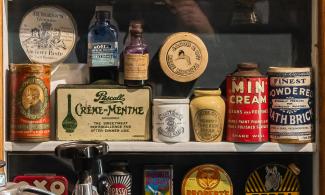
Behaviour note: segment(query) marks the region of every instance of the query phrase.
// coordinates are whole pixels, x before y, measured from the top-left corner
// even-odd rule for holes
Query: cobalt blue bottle
[[[116,27],[110,24],[110,19],[111,13],[108,11],[100,11],[95,12],[96,17],[96,21],[94,25],[90,29],[88,35],[88,60],[90,75],[90,81],[92,82],[103,79],[117,82],[118,80],[119,59],[118,46],[118,35]]]

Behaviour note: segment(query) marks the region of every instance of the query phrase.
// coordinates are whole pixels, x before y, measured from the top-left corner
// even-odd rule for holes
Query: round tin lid
[[[190,194],[187,192],[191,192],[196,191],[195,195],[196,194],[204,194],[206,193],[203,193],[208,191],[212,194],[219,194],[218,192],[225,194],[232,195],[233,195],[233,186],[230,178],[226,172],[223,169],[216,165],[210,164],[205,164],[196,167],[190,170],[186,175],[183,180],[182,185],[182,190],[181,194],[184,195]],[[189,193],[192,194],[194,193]]]
[[[36,63],[45,63],[50,64],[63,62],[68,56],[74,47],[76,40],[76,28],[75,23],[70,13],[66,10],[62,8],[54,6],[40,6],[29,11],[23,18],[22,22],[20,26],[19,36],[22,47],[31,62]]]
[[[187,98],[181,98],[171,97],[169,98],[170,97],[166,98],[153,99],[153,104],[156,105],[171,104],[189,104],[190,100]]]
[[[289,165],[289,167],[283,165],[270,163],[272,164],[267,164],[258,168],[251,173],[248,178],[245,185],[245,195],[258,194],[282,194],[280,193],[289,194],[300,194],[300,185],[298,176],[301,170],[293,164]],[[290,166],[291,167],[295,167],[295,171],[291,170]]]
[[[166,40],[160,51],[160,64],[162,69],[167,76],[172,79],[179,82],[188,82],[197,79],[205,70],[207,66],[208,60],[208,52],[206,47],[202,40],[197,36],[191,33],[185,32],[181,32],[170,35]]]
[[[311,67],[291,67],[288,66],[284,67],[270,67],[268,68],[268,72],[281,72],[285,73],[300,72],[311,72]]]

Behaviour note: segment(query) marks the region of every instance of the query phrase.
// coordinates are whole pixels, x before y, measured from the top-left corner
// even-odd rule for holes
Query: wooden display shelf
[[[166,143],[146,142],[142,142],[133,141],[131,142],[107,142],[111,151],[114,152],[316,152],[318,146],[314,143],[302,144],[283,144],[273,143],[269,142],[260,144],[252,144],[232,143],[228,142],[210,143],[191,142],[183,143]],[[5,142],[5,150],[8,152],[22,151],[37,152],[50,152],[54,151],[55,147],[60,144],[67,143],[64,141],[47,141],[49,142],[35,143],[25,143]]]

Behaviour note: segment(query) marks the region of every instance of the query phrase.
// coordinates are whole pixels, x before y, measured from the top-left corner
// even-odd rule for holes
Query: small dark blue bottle
[[[91,82],[101,79],[107,79],[117,81],[118,72],[119,66],[118,39],[118,35],[116,27],[110,24],[110,17],[111,15],[109,11],[96,11],[96,21],[94,25],[90,27],[88,35],[88,63],[90,67],[90,78]],[[100,77],[105,77],[103,78],[97,78]],[[100,73],[99,75],[96,73]]]

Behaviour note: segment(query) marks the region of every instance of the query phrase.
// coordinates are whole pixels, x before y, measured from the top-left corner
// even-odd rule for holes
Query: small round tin
[[[190,140],[189,125],[189,99],[179,99],[172,98],[168,99],[153,99],[153,116],[152,120],[153,126],[153,141],[158,142],[187,142]]]
[[[33,9],[28,12],[23,18],[22,22],[20,26],[19,35],[21,45],[26,54],[30,60],[34,63],[47,64],[51,64],[63,62],[68,56],[74,47],[76,40],[76,26],[71,14],[66,10],[60,7],[54,6],[41,6]]]
[[[46,141],[50,139],[50,115],[49,111],[50,103],[50,75],[51,69],[50,65],[40,64],[10,64],[10,100],[11,104],[10,111],[10,139],[13,141],[28,141],[33,142]]]
[[[208,52],[206,47],[203,41],[197,36],[191,33],[185,32],[181,32],[170,35],[166,40],[160,51],[160,64],[162,69],[167,76],[172,79],[179,82],[189,82],[194,80],[198,78],[205,70],[207,66],[208,60]]]
[[[203,195],[214,194],[233,195],[233,187],[232,182],[229,176],[225,171],[225,170],[218,166],[213,164],[205,164],[196,167],[190,170],[186,175],[183,180],[182,185],[181,195],[193,195],[191,194],[199,195],[199,194]]]
[[[311,88],[312,80],[312,73],[310,67],[269,67],[268,73],[270,86],[269,99],[269,108],[270,138],[272,142],[289,143],[308,143],[312,141],[313,121],[313,92]]]

